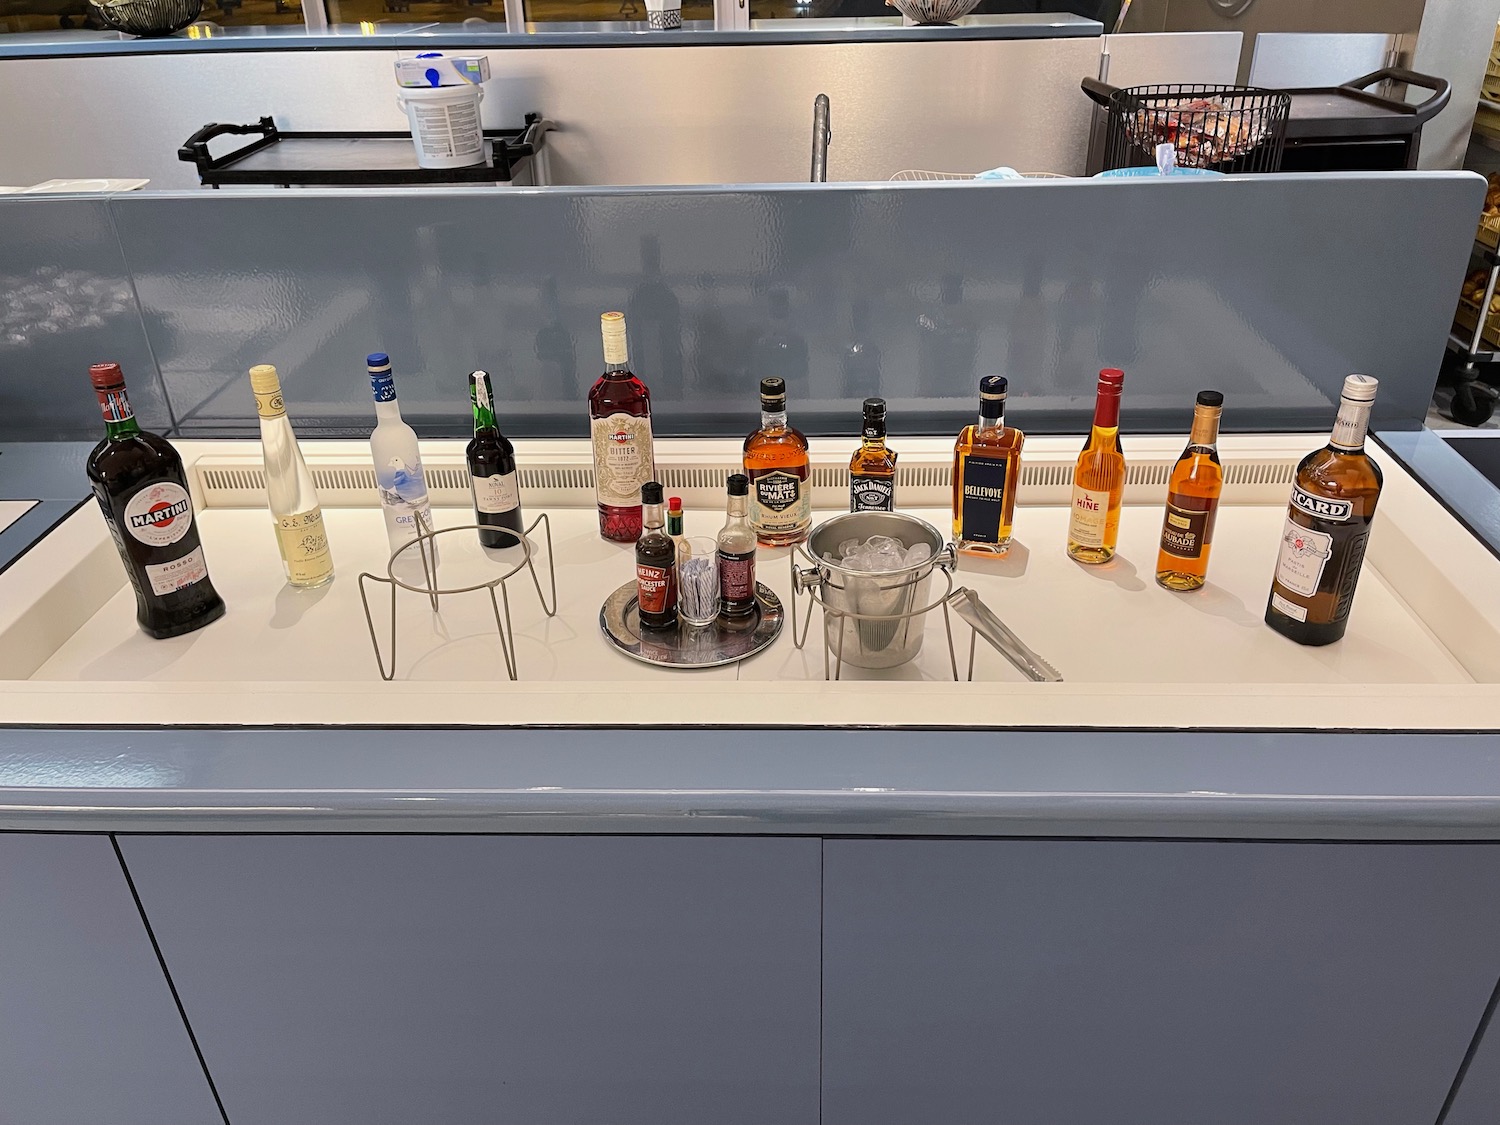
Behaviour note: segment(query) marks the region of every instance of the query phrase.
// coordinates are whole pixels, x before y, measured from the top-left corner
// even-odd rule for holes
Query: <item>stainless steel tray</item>
[[[625,655],[645,663],[678,668],[709,668],[739,662],[762,651],[773,643],[781,631],[784,617],[782,604],[773,591],[763,584],[756,583],[757,612],[741,625],[729,626],[719,621],[703,626],[680,625],[670,630],[642,630],[639,621],[636,583],[632,580],[615,590],[600,608],[599,623],[601,631],[610,644]]]

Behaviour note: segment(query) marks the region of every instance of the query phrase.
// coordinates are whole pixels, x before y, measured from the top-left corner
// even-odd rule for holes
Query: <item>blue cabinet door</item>
[[[301,836],[293,837],[131,837],[120,842],[233,1125],[815,1125],[818,1115],[819,840],[733,838],[432,836]]]
[[[215,1125],[222,1122],[108,836],[0,834],[0,1122],[4,1125]]]
[[[1500,848],[1490,845],[1411,845],[1153,841],[848,841],[828,841],[825,854],[824,1125],[974,1125],[991,1122],[1007,1125],[1428,1125],[1435,1120],[1500,971]]]
[[[1500,1120],[1500,1017],[1492,1017],[1456,1092],[1449,1114],[1442,1125],[1493,1125]]]

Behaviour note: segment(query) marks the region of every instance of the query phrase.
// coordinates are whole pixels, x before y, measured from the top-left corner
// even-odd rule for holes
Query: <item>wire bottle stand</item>
[[[392,553],[384,576],[364,572],[359,575],[360,594],[366,621],[380,674],[386,682],[394,679],[397,666],[397,591],[402,590],[427,596],[434,614],[439,611],[441,597],[483,591],[488,593],[509,680],[518,680],[518,666],[507,581],[524,569],[528,571],[544,614],[549,618],[557,615],[556,579],[549,517],[542,512],[523,532],[496,526],[469,525],[433,530],[428,521],[418,519],[418,536]],[[437,538],[461,532],[475,533],[480,530],[502,533],[515,539],[525,556],[507,570],[486,581],[469,585],[446,588],[437,585]],[[367,581],[389,585],[389,635],[390,667],[387,671],[366,586]],[[529,538],[541,526],[546,544],[546,562],[549,575],[550,605],[535,566],[535,549]],[[396,572],[403,558],[414,546],[422,562],[423,582],[418,586],[399,577]]]

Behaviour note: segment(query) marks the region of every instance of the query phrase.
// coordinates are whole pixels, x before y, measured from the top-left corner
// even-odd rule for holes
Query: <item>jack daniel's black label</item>
[[[850,489],[851,495],[850,511],[894,511],[894,478],[888,477],[852,476]]]
[[[1006,485],[1006,461],[971,456],[964,460],[961,499],[962,539],[978,543],[999,543]]]

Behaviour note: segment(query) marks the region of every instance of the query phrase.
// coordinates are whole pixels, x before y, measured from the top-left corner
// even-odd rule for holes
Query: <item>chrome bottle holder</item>
[[[433,530],[427,521],[419,519],[417,537],[391,553],[385,577],[365,572],[359,575],[360,594],[368,630],[381,676],[386,682],[394,679],[397,666],[397,590],[427,595],[434,613],[438,612],[441,597],[485,590],[489,596],[509,680],[518,680],[518,668],[507,581],[523,569],[529,571],[542,609],[549,619],[557,614],[556,580],[549,517],[543,512],[521,533],[508,528],[477,524]],[[437,585],[437,555],[435,541],[440,536],[481,530],[501,533],[515,539],[524,552],[524,557],[508,570],[484,582],[463,586],[444,588]],[[368,581],[390,585],[389,622],[390,669],[386,669],[365,583]],[[543,528],[550,590],[550,606],[535,568],[534,549],[529,537],[539,525]],[[422,562],[423,585],[415,585],[397,576],[398,563],[415,546]]]

